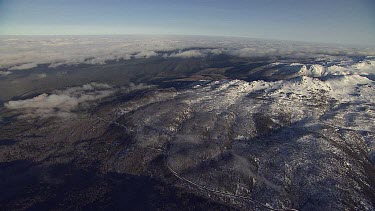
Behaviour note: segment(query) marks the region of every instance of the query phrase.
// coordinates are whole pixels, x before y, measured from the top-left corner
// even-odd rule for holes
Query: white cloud
[[[27,64],[23,64],[11,67],[11,68],[8,69],[10,70],[21,70],[30,69],[36,67],[37,67],[38,64],[32,63],[25,63]]]
[[[362,55],[371,56],[375,55],[375,49],[366,48],[344,47],[333,45],[284,41],[264,40],[240,38],[217,38],[192,36],[97,36],[27,36],[14,39],[10,37],[0,37],[0,68],[7,68],[11,70],[27,69],[35,67],[39,64],[49,64],[50,67],[55,67],[61,65],[71,65],[83,63],[90,64],[103,64],[109,60],[148,58],[153,56],[157,56],[159,51],[163,52],[180,50],[180,52],[170,55],[171,57],[190,58],[195,58],[213,54],[228,54],[233,56],[246,57],[273,56],[316,57],[351,55]],[[191,49],[184,51],[180,49]]]
[[[134,55],[133,57],[137,59],[142,58],[149,58],[153,56],[158,56],[158,54],[153,51],[143,51],[145,52],[141,52]]]
[[[181,52],[171,54],[169,57],[184,58],[193,58],[202,57],[206,55],[202,52],[198,50],[189,50],[187,51],[179,51]]]
[[[213,49],[209,51],[211,52],[210,53],[217,55],[218,55],[223,53],[223,50],[221,49]]]
[[[146,89],[154,87],[153,85],[147,85],[142,83],[138,84],[131,83],[127,86],[121,87],[121,91],[122,90],[126,92],[130,92],[133,91]]]
[[[6,108],[15,110],[19,110],[23,113],[22,117],[47,117],[54,116],[67,117],[71,116],[74,109],[80,104],[100,99],[108,96],[114,93],[116,89],[106,84],[96,83],[92,83],[77,87],[73,87],[63,90],[57,90],[50,94],[44,93],[35,97],[30,99],[14,101],[10,101],[4,104]]]
[[[112,95],[116,92],[126,93],[138,90],[152,88],[153,86],[142,84],[135,84],[131,83],[127,86],[117,88],[107,84],[94,82],[80,86],[72,87],[61,90],[54,90],[51,94],[44,93],[30,99],[14,101],[10,101],[4,104],[6,108],[19,111],[22,113],[21,118],[30,117],[35,117],[42,118],[55,116],[62,117],[73,117],[76,115],[74,111],[79,106],[89,105],[87,103],[101,99]]]
[[[43,73],[35,75],[38,76],[36,77],[40,79],[48,77],[47,76],[47,74],[46,73]]]
[[[12,73],[11,71],[0,71],[0,76],[6,76]]]

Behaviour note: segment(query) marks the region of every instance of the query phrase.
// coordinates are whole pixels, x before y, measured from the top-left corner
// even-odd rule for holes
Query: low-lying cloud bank
[[[22,113],[21,118],[34,117],[44,118],[53,116],[64,117],[71,117],[75,115],[74,111],[81,105],[110,96],[119,91],[124,92],[130,92],[135,90],[146,89],[151,87],[143,84],[136,85],[131,83],[129,86],[123,87],[114,87],[108,84],[92,82],[81,86],[72,87],[62,90],[56,90],[49,94],[44,93],[30,99],[14,101],[10,101],[4,104],[6,108],[19,111]]]
[[[8,75],[12,73],[11,71],[0,71],[0,76],[4,76]]]
[[[198,50],[185,50],[187,51],[180,50],[179,52],[170,54],[164,54],[163,57],[168,58],[168,57],[175,58],[195,58],[204,57],[210,55],[215,55],[222,54],[223,52],[222,50],[216,49],[200,49]]]
[[[106,84],[96,83],[92,83],[77,87],[73,87],[63,90],[57,90],[50,94],[44,93],[33,98],[24,100],[12,101],[5,103],[6,108],[15,110],[19,110],[24,114],[20,117],[48,117],[53,116],[68,117],[72,115],[72,113],[77,107],[80,104],[100,99],[108,96],[114,93],[117,90],[111,86]]]
[[[213,55],[224,54],[241,57],[287,56],[296,57],[318,57],[330,55],[337,56],[349,56],[358,55],[375,56],[375,49],[322,44],[309,43],[285,41],[265,40],[238,38],[228,38],[189,36],[76,36],[40,36],[28,37],[0,37],[0,68],[11,70],[20,70],[33,68],[40,64],[47,64],[51,67],[56,67],[60,65],[71,65],[83,63],[90,64],[103,64],[110,60],[150,58],[148,57],[158,56],[178,58],[193,58],[204,57],[208,55]],[[175,51],[179,52],[167,54],[160,52]]]

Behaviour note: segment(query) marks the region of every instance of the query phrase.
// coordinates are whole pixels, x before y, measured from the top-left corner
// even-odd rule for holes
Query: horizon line
[[[19,37],[26,36],[30,37],[33,36],[37,37],[38,36],[44,37],[51,36],[51,37],[56,36],[107,36],[167,36],[179,36],[184,37],[182,36],[189,37],[187,36],[195,37],[193,36],[200,37],[205,37],[238,38],[246,39],[263,40],[277,41],[296,42],[316,44],[340,45],[348,46],[367,47],[372,46],[370,47],[375,47],[375,44],[352,43],[332,42],[313,41],[301,40],[293,40],[274,38],[263,38],[246,36],[236,35],[219,35],[197,34],[157,34],[147,33],[149,34],[141,33],[117,33],[115,34],[0,34],[0,37],[13,36],[17,36]]]

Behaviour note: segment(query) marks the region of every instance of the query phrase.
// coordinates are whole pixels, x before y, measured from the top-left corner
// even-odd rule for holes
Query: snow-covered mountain
[[[306,210],[374,210],[375,204],[375,97],[375,59],[371,50],[294,42],[198,37],[167,37],[151,39],[144,37],[102,37],[86,38],[68,37],[0,39],[9,53],[0,49],[0,100],[5,101],[0,111],[0,171],[0,186],[4,196],[0,198],[0,205],[10,209],[23,209],[51,205],[51,209],[67,204],[74,208],[96,206],[107,208],[118,200],[129,204],[133,196],[141,197],[155,209],[163,209],[193,201],[201,209],[209,207],[261,210],[289,209]],[[30,54],[38,49],[42,52],[38,55]],[[15,190],[29,190],[28,194]]]

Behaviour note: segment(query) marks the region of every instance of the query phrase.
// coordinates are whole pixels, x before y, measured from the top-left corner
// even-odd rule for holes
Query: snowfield
[[[345,208],[367,210],[374,209],[371,203],[373,179],[373,168],[375,149],[374,141],[375,121],[374,82],[364,76],[359,71],[354,74],[332,74],[325,72],[327,68],[322,66],[310,66],[311,72],[295,78],[273,82],[259,81],[248,82],[240,80],[204,81],[190,89],[166,94],[167,98],[162,100],[156,95],[157,100],[139,105],[126,104],[122,107],[117,108],[117,118],[137,132],[135,138],[140,147],[154,147],[159,148],[168,143],[170,148],[168,162],[174,170],[185,178],[211,190],[233,193],[242,196],[251,196],[255,199],[274,208],[296,208],[304,210],[337,209]],[[306,65],[300,68],[306,71]],[[242,206],[248,206],[236,201]]]

